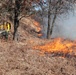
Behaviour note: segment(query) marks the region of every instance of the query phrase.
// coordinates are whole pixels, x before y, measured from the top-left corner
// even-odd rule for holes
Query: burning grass
[[[53,38],[53,41],[40,46],[41,45],[32,47],[36,50],[36,49],[39,50],[43,51],[45,54],[45,52],[52,53],[61,53],[65,55],[66,54],[75,55],[76,57],[76,42],[74,41],[67,40],[59,38],[55,38],[54,40]]]
[[[40,23],[34,20],[33,23],[37,28],[36,31],[39,32],[41,31]]]

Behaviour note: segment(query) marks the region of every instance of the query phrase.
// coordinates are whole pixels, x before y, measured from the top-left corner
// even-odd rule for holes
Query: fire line
[[[68,54],[72,55],[72,54],[76,56],[76,42],[74,41],[67,40],[60,38],[57,38],[53,39],[53,41],[40,46],[40,45],[32,47],[36,50],[40,50],[44,52],[54,53],[58,53],[58,52],[66,54]]]

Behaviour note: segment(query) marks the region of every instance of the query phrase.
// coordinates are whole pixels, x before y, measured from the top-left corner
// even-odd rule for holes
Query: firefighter
[[[4,24],[0,25],[0,30],[3,30],[3,25]]]
[[[3,25],[3,30],[7,31],[5,30],[7,30],[7,25],[6,27],[7,22],[4,22]]]
[[[7,40],[8,38],[9,32],[11,29],[11,24],[8,22],[4,22],[3,27],[4,32],[2,34]]]
[[[6,24],[7,30],[5,31],[9,32],[11,29],[11,25],[8,21]]]

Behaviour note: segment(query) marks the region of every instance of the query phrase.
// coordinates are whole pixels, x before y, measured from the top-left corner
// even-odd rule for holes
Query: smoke
[[[61,15],[58,19],[57,17],[53,30],[53,33],[51,37],[53,38],[58,37],[66,38],[74,40],[76,40],[76,12],[73,14],[71,11],[70,13],[66,15],[65,14]],[[44,20],[44,26],[43,30],[44,34],[44,37],[46,37],[47,31],[47,21],[48,21],[46,17]]]
[[[76,15],[74,14],[73,16],[73,13],[70,13],[66,15],[69,16],[64,18],[62,17],[66,14],[62,15],[61,14],[61,18],[56,20],[56,25],[55,23],[54,30],[52,36],[53,37],[61,37],[70,39],[75,40],[76,38]]]

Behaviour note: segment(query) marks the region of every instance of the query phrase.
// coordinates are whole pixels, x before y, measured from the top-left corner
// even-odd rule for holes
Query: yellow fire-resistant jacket
[[[5,28],[4,29],[8,32],[9,32],[11,28],[11,24],[7,22],[5,26],[4,24]]]
[[[3,30],[3,25],[4,24],[0,25],[0,30]]]
[[[4,30],[8,32],[11,30],[11,24],[8,22],[4,22],[4,24],[0,25],[0,30]]]

